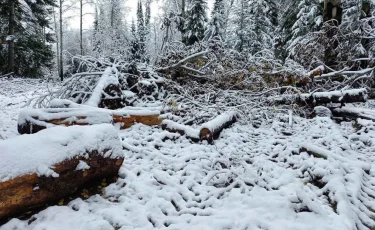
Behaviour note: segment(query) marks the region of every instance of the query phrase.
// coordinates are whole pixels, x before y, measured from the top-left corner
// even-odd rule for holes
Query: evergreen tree
[[[250,37],[249,33],[248,26],[250,22],[250,16],[249,18],[250,10],[249,5],[247,0],[239,0],[236,4],[234,10],[234,17],[232,23],[231,21],[232,26],[234,29],[232,32],[231,40],[229,44],[240,52],[247,51],[250,43]]]
[[[145,53],[145,35],[146,37],[145,28],[144,16],[143,11],[142,4],[141,0],[138,1],[137,10],[137,25],[138,43],[139,49],[138,51],[142,61],[143,61]]]
[[[249,52],[253,54],[265,49],[272,49],[274,41],[275,33],[277,26],[277,22],[278,16],[276,6],[274,0],[252,0],[248,2],[249,6],[249,21],[250,23],[246,25],[247,27],[249,38],[251,41],[249,48]]]
[[[219,38],[217,39],[223,40],[224,36],[224,32],[225,18],[225,9],[224,0],[215,0],[213,9],[210,22],[208,26],[208,28],[205,33],[205,39],[208,40],[216,36]]]
[[[53,52],[49,43],[53,42],[52,35],[45,33],[46,28],[50,28],[50,23],[49,18],[52,8],[55,4],[55,0],[26,0],[22,1],[14,0],[0,0],[0,22],[4,23],[4,25],[0,30],[0,36],[1,40],[5,40],[14,47],[11,58],[9,55],[8,46],[4,46],[0,47],[0,72],[5,73],[9,72],[9,68],[8,64],[12,61],[4,61],[8,59],[12,59],[14,64],[13,70],[14,74],[31,77],[40,77],[43,73],[43,69],[52,67]],[[13,12],[14,14],[14,20],[11,20]]]
[[[131,43],[131,50],[130,50],[132,55],[131,59],[134,60],[140,60],[141,58],[139,50],[140,50],[138,37],[137,30],[134,20],[132,20],[131,29],[132,40]]]
[[[196,42],[201,41],[204,37],[205,27],[205,23],[207,19],[206,14],[207,5],[205,0],[193,0],[190,8],[187,15],[187,19],[185,27],[185,37],[184,41],[186,42],[186,45],[192,45]]]

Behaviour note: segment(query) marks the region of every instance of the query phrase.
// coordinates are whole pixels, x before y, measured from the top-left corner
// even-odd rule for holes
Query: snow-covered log
[[[122,92],[117,75],[113,73],[113,68],[108,67],[103,74],[97,84],[93,91],[91,96],[85,104],[96,107],[114,109],[118,109],[124,107],[122,101],[121,96]]]
[[[90,181],[116,175],[124,160],[122,146],[115,128],[108,124],[83,127],[57,127],[45,130],[33,135],[25,135],[0,142],[0,219],[41,207],[51,202],[57,201],[61,198],[71,195]]]
[[[206,140],[210,143],[214,143],[213,142],[214,139],[218,138],[222,130],[230,126],[237,121],[237,113],[235,112],[227,112],[218,116],[212,120],[207,122],[202,125],[199,134],[200,140]]]
[[[136,123],[141,123],[147,125],[159,125],[163,121],[159,117],[161,111],[155,110],[135,109],[111,110],[86,106],[75,108],[59,108],[37,109],[26,109],[20,113],[18,121],[18,132],[21,134],[29,134],[36,133],[44,129],[56,126],[69,126],[78,125],[82,126],[100,124],[112,124],[121,129],[125,129],[130,127]]]
[[[340,91],[323,92],[319,92],[308,94],[283,95],[276,97],[269,98],[269,100],[273,100],[277,102],[277,104],[289,104],[296,103],[302,105],[315,106],[319,105],[323,105],[331,103],[349,103],[362,102],[366,102],[368,97],[368,93],[366,89],[356,89]]]
[[[164,120],[161,125],[162,129],[174,133],[178,133],[182,136],[187,136],[185,137],[192,140],[195,142],[196,142],[200,141],[199,130],[200,129],[196,129],[190,126],[185,125],[169,120]]]
[[[375,110],[360,108],[345,106],[344,107],[332,109],[332,113],[334,117],[339,117],[355,119],[361,118],[364,119],[375,121]]]

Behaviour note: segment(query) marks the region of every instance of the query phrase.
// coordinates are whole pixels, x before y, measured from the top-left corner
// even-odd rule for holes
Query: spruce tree
[[[185,26],[185,35],[184,33],[186,45],[192,45],[197,42],[202,40],[204,37],[205,28],[205,24],[207,20],[206,14],[207,4],[205,0],[193,0],[190,8],[187,15],[187,20]]]
[[[252,0],[248,2],[249,6],[249,21],[250,23],[246,25],[247,27],[249,37],[251,41],[249,48],[250,53],[254,54],[262,50],[267,49],[269,50],[273,48],[274,39],[275,35],[275,31],[277,27],[277,21],[278,17],[276,5],[274,0]]]
[[[140,57],[141,60],[143,61],[145,53],[145,31],[145,27],[144,16],[143,11],[142,4],[141,0],[138,1],[137,10],[137,28],[138,42],[139,50],[138,50]]]
[[[205,40],[209,40],[216,36],[219,38],[217,39],[223,40],[224,38],[225,13],[225,9],[224,0],[215,0],[213,9],[210,22],[207,29],[205,33]]]
[[[4,27],[0,31],[0,36],[3,40],[7,40],[9,45],[10,45],[14,48],[13,52],[8,52],[8,46],[4,46],[0,47],[0,72],[4,74],[9,72],[10,69],[17,75],[32,77],[40,77],[43,73],[43,69],[52,67],[53,54],[51,46],[49,43],[53,42],[52,35],[44,32],[46,28],[50,28],[50,23],[49,18],[52,8],[55,4],[55,0],[26,0],[22,1],[16,0],[0,0],[0,21],[4,23]],[[14,67],[9,68],[9,64],[13,61],[14,63]],[[14,20],[10,20],[12,15],[14,13]],[[9,56],[9,54],[13,55],[15,56]],[[8,61],[2,61],[8,59]]]

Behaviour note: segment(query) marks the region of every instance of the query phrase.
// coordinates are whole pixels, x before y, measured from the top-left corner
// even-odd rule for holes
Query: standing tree
[[[224,0],[215,0],[210,22],[207,29],[205,33],[205,40],[209,40],[213,38],[213,37],[217,37],[221,40],[225,39],[224,38],[225,24],[225,17],[226,19]]]
[[[186,45],[192,45],[197,42],[201,41],[204,37],[205,28],[205,24],[207,20],[206,14],[207,4],[205,0],[193,0],[191,4],[191,6],[189,10],[185,27],[185,33],[184,33]]]
[[[1,30],[0,28],[0,37],[7,41],[8,45],[0,47],[0,60],[2,60],[0,66],[0,73],[7,73],[12,72],[17,75],[36,77],[43,75],[43,69],[52,67],[53,53],[51,47],[48,43],[53,42],[51,34],[45,33],[46,28],[50,28],[50,22],[49,18],[52,14],[52,8],[55,4],[53,0],[46,0],[42,1],[28,0],[21,1],[17,0],[0,0],[0,22],[4,22]]]
[[[146,33],[144,17],[142,4],[141,0],[139,0],[137,6],[137,25],[138,43],[139,48],[138,52],[140,56],[141,61],[144,61],[145,49],[145,40]]]
[[[278,15],[276,5],[274,0],[252,0],[248,3],[249,5],[249,19],[250,23],[247,25],[248,33],[250,37],[251,42],[249,51],[253,54],[265,49],[269,50],[273,48],[274,39],[275,35],[275,31],[277,27],[277,23]]]

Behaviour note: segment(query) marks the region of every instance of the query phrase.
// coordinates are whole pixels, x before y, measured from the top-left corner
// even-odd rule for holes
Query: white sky
[[[125,4],[126,18],[127,22],[130,24],[133,17],[136,21],[136,9],[138,0],[125,0]],[[93,14],[94,12],[94,8],[88,5],[84,7],[84,14],[86,14],[84,17],[84,29],[88,29],[92,27],[93,25],[94,18]],[[153,0],[151,4],[151,16],[152,18],[158,15],[161,11],[160,7],[162,3],[162,0]],[[73,28],[79,28],[78,17],[78,16],[71,18],[69,25]],[[209,9],[212,5],[214,0],[208,0]]]

